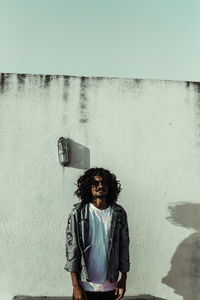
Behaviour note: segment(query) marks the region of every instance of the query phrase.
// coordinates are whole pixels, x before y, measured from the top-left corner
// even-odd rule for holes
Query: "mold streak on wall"
[[[200,83],[196,82],[197,83],[193,83],[193,87],[195,88],[196,94],[196,121],[197,131],[196,129],[197,133],[197,143],[196,143],[199,148],[200,144]]]
[[[3,93],[5,85],[5,74],[3,73],[1,73],[1,77],[0,86],[1,93]]]
[[[87,100],[88,102],[87,94],[88,82],[88,78],[82,77],[81,76],[80,87],[80,122],[82,123],[86,123],[88,121],[87,112]]]
[[[52,76],[50,75],[46,75],[44,81],[44,87],[46,88],[50,86],[50,83],[52,79]]]
[[[68,76],[64,76],[63,81],[63,98],[66,103],[68,100],[69,95],[70,81],[70,77]]]
[[[9,86],[9,80],[10,74],[6,73],[1,73],[0,78],[0,90],[1,94],[2,94],[8,90]]]
[[[17,74],[18,89],[21,90],[25,84],[26,74]]]

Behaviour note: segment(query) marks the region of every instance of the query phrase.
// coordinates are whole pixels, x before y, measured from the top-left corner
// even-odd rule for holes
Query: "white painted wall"
[[[67,296],[72,294],[70,275],[64,270],[65,258],[65,234],[66,218],[73,205],[77,200],[73,195],[75,188],[74,184],[83,171],[75,168],[63,168],[58,164],[57,141],[60,136],[66,136],[90,149],[90,167],[98,166],[104,167],[116,174],[122,185],[123,190],[120,197],[119,202],[128,212],[131,242],[131,270],[128,277],[127,295],[137,295],[145,293],[171,300],[181,300],[181,296],[173,293],[173,289],[162,283],[162,279],[169,272],[171,259],[178,246],[190,233],[187,229],[175,226],[166,220],[168,203],[182,201],[199,203],[199,178],[200,174],[199,161],[200,123],[197,85],[191,82],[187,87],[185,82],[125,79],[109,78],[86,78],[84,82],[78,77],[51,76],[45,87],[45,76],[27,75],[23,78],[16,74],[6,74],[1,81],[0,108],[0,159],[1,163],[0,174],[1,187],[0,218],[0,238],[1,242],[0,253],[1,260],[0,299],[9,300],[15,295]],[[87,122],[81,123],[80,118],[86,118]],[[81,102],[85,107],[80,109]]]

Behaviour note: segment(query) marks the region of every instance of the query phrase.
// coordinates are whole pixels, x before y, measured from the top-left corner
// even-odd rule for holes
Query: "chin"
[[[101,195],[96,195],[96,198],[105,198],[107,196],[104,194],[99,194]]]

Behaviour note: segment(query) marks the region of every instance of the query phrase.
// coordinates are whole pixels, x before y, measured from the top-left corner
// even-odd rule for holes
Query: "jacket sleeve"
[[[66,230],[66,256],[67,262],[65,265],[64,269],[70,272],[80,272],[81,260],[81,252],[78,243],[75,214],[71,213],[68,218]]]
[[[127,215],[124,209],[123,213],[121,230],[119,248],[119,270],[122,272],[128,272],[130,268],[129,249],[129,241],[130,243],[129,236],[129,232],[127,219]]]

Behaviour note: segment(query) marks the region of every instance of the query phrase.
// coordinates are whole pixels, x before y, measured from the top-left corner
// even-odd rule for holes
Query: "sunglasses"
[[[103,180],[101,181],[93,180],[92,183],[93,186],[97,187],[99,184],[101,182],[103,186],[107,186],[108,185],[107,181]]]

